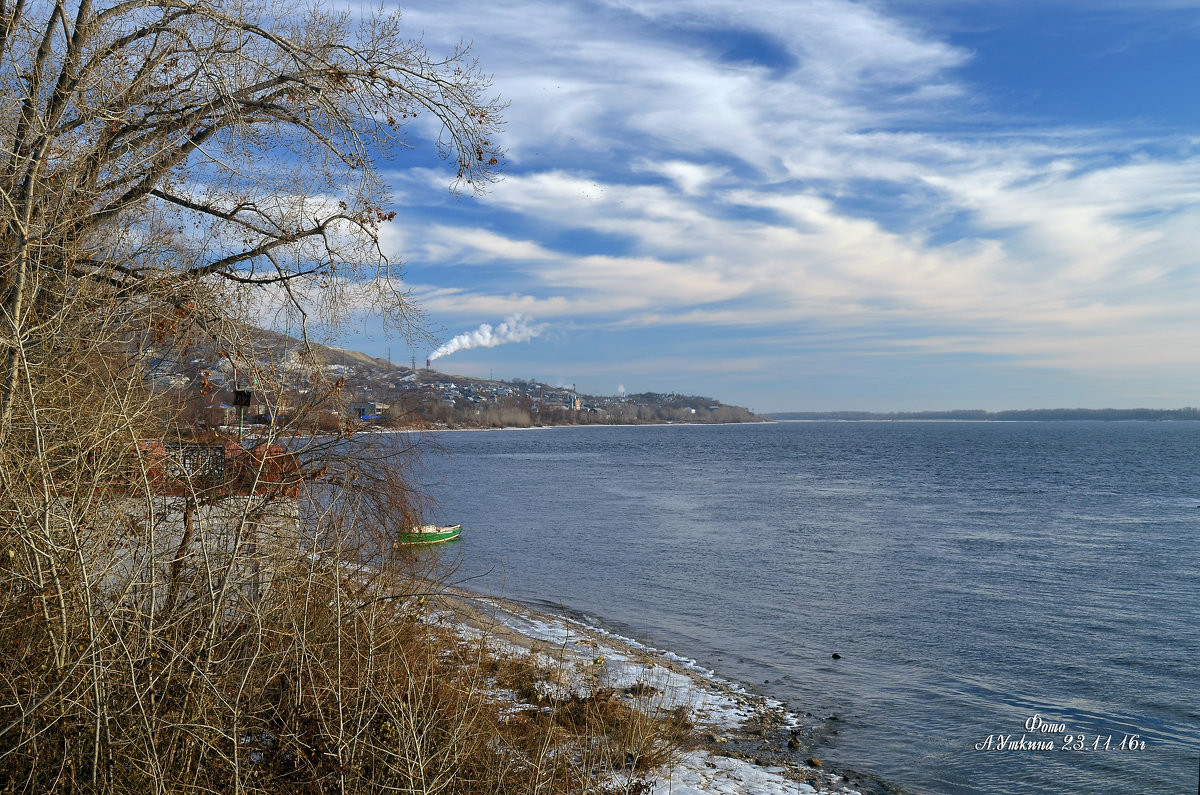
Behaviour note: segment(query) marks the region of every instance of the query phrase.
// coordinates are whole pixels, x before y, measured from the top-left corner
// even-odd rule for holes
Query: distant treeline
[[[1188,407],[1177,409],[1051,409],[1009,410],[994,412],[979,410],[968,410],[878,413],[853,411],[831,412],[783,412],[767,414],[770,419],[779,421],[794,420],[857,421],[910,421],[933,420],[982,421],[1075,421],[1080,420],[1103,421],[1183,421],[1200,420],[1200,409]]]

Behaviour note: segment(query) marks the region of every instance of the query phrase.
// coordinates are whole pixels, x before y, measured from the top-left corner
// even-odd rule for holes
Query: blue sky
[[[449,174],[423,141],[384,164],[398,216],[385,230],[384,250],[404,265],[405,283],[425,309],[438,342],[521,315],[526,341],[456,351],[437,360],[438,370],[469,375],[535,379],[600,394],[651,391],[698,393],[760,411],[1079,407],[1176,407],[1200,401],[1200,0],[897,0],[893,2],[730,0],[492,1],[417,0],[401,6],[408,27],[435,54],[466,40],[505,101],[506,176],[483,197],[449,195]],[[434,345],[411,349],[364,320],[364,334],[343,338],[347,345],[399,361],[425,358]]]

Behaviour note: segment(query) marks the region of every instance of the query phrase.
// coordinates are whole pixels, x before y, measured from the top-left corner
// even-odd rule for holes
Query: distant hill
[[[592,395],[535,381],[482,379],[397,364],[356,351],[311,343],[304,357],[301,341],[271,331],[253,330],[255,359],[278,375],[283,386],[277,395],[255,395],[251,406],[240,417],[233,406],[233,389],[255,389],[234,373],[231,364],[212,346],[189,347],[186,362],[164,354],[148,361],[150,380],[161,390],[174,392],[192,405],[193,423],[198,427],[211,427],[246,421],[253,423],[286,423],[303,412],[302,406],[313,406],[310,375],[315,364],[332,381],[341,381],[337,400],[321,401],[321,426],[336,427],[346,420],[389,427],[523,427],[543,425],[767,422],[743,407],[727,405],[713,398],[672,393],[646,393],[609,396]],[[304,422],[314,420],[310,409]]]
[[[849,411],[835,412],[778,412],[766,414],[769,419],[780,421],[923,421],[935,420],[970,421],[1182,421],[1200,420],[1200,409],[1186,407],[1178,409],[1052,409],[1008,410],[993,412],[978,410],[966,410],[882,413]]]

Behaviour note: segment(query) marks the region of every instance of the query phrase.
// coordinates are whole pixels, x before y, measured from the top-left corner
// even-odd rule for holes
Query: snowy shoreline
[[[829,727],[818,718],[790,713],[782,702],[754,694],[690,660],[564,615],[550,614],[512,601],[450,587],[436,605],[435,618],[522,652],[553,652],[557,658],[602,677],[608,686],[620,689],[650,686],[656,694],[657,709],[688,708],[700,739],[698,747],[686,750],[672,768],[655,772],[652,795],[861,795],[899,791],[871,777],[826,768],[806,750]]]

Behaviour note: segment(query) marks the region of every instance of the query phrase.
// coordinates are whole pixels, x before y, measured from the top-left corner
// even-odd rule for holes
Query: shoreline
[[[651,795],[720,795],[739,791],[752,795],[884,795],[903,791],[872,776],[843,767],[827,768],[813,755],[812,748],[832,730],[836,717],[826,719],[790,712],[784,702],[750,692],[747,688],[670,651],[659,649],[561,613],[553,613],[510,599],[488,595],[453,586],[442,586],[431,605],[435,619],[476,637],[491,639],[518,653],[550,653],[566,665],[595,671],[598,664],[602,678],[619,688],[640,688],[649,683],[657,694],[656,707],[671,709],[683,706],[690,710],[696,728],[694,741],[682,749],[680,759],[669,769],[656,771]]]
[[[417,429],[388,429],[380,431],[358,431],[355,433],[434,433],[467,432],[526,431],[532,431],[568,428],[621,428],[698,427],[702,428],[709,427],[775,424],[774,420],[766,419],[742,422],[654,422],[626,423],[534,424],[526,426],[518,425],[495,427],[433,427]]]

